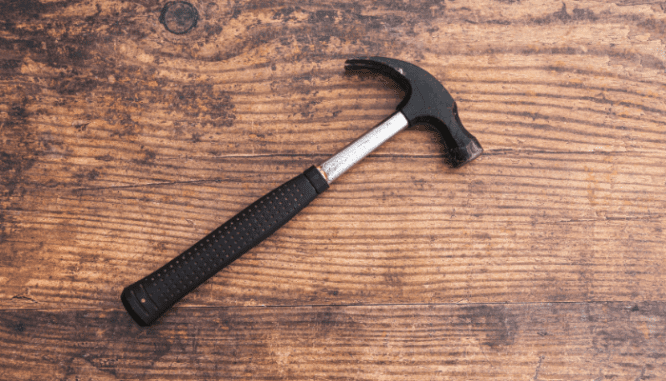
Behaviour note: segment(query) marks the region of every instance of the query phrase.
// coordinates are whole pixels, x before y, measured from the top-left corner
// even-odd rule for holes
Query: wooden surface
[[[196,27],[181,36],[168,32],[158,19],[165,3],[151,0],[4,0],[0,25],[0,380],[232,379],[260,380],[666,380],[666,102],[666,3],[657,1],[384,1],[337,2],[191,1],[201,16]],[[459,170],[447,168],[436,132],[423,126],[403,132],[349,172],[280,231],[191,294],[152,328],[139,328],[124,311],[118,298],[122,288],[148,274],[263,194],[330,155],[392,113],[402,96],[384,80],[343,75],[343,61],[355,55],[385,55],[416,63],[440,79],[458,103],[462,121],[486,149],[483,156]]]

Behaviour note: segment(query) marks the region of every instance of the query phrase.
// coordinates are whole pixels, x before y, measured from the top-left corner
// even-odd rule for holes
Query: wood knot
[[[199,18],[198,12],[192,4],[182,1],[176,1],[174,2],[168,2],[162,9],[159,20],[169,32],[176,34],[186,34],[196,26]]]

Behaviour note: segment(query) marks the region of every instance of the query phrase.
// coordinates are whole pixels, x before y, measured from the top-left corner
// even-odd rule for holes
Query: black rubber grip
[[[312,167],[300,175],[277,188],[242,211],[177,257],[158,270],[141,280],[125,288],[121,295],[121,299],[128,312],[139,325],[146,326],[151,324],[180,299],[246,252],[261,242],[287,222],[329,186],[316,168]]]

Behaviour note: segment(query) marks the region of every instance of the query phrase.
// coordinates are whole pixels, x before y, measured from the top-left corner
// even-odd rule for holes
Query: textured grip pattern
[[[169,308],[188,293],[246,252],[272,234],[312,201],[317,195],[321,188],[315,189],[309,178],[302,174],[280,186],[245,209],[177,257],[147,277],[125,288],[121,296],[124,306],[137,323],[144,326],[152,323]],[[313,168],[305,172],[310,175]]]

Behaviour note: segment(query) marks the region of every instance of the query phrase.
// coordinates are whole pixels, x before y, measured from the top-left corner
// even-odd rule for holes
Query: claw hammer
[[[352,72],[368,71],[385,75],[395,81],[405,91],[405,96],[394,114],[320,165],[311,167],[301,174],[272,191],[252,204],[158,270],[124,289],[121,295],[122,303],[132,318],[141,326],[149,326],[184,296],[265,239],[282,226],[328,188],[331,183],[391,137],[410,125],[425,123],[434,126],[441,134],[446,147],[446,154],[452,167],[459,167],[478,157],[483,150],[477,139],[464,128],[459,118],[455,101],[439,81],[426,71],[412,64],[395,59],[380,57],[362,57],[345,61],[345,69]]]

